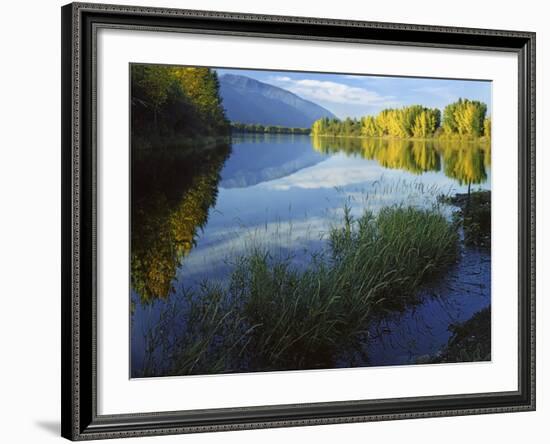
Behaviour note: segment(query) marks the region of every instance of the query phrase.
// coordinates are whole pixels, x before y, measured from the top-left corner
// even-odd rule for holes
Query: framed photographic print
[[[535,34],[526,32],[457,28],[75,3],[62,7],[62,436],[76,440],[534,410],[535,406]]]

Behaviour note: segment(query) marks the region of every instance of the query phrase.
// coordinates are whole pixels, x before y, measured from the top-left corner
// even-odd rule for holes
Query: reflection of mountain
[[[156,152],[148,154],[141,153],[132,159],[132,205],[131,238],[131,285],[142,301],[146,303],[158,298],[165,298],[172,292],[172,282],[183,257],[187,255],[195,244],[197,233],[207,222],[209,209],[215,205],[220,177],[219,173],[224,161],[230,152],[229,146],[225,145],[184,153]]]
[[[221,173],[221,186],[225,188],[241,188],[284,177],[304,168],[312,166],[322,161],[326,157],[311,149],[310,136],[276,135],[248,135],[243,137],[234,137],[232,155],[227,161]]]
[[[382,166],[386,168],[405,170],[414,174],[420,174],[430,171],[440,171],[443,163],[443,170],[446,176],[456,180],[460,185],[467,184],[482,184],[488,179],[486,169],[490,164],[490,146],[466,142],[455,141],[451,142],[445,141],[392,139],[376,138],[331,137],[313,136],[312,141],[314,149],[323,153],[330,153],[343,152],[349,155],[357,155],[366,159],[375,160]]]
[[[269,125],[278,125],[290,127],[311,127],[314,121],[323,117],[335,117],[330,111],[312,102],[303,99],[288,91],[244,76],[227,74],[220,76],[220,91],[227,117],[232,121],[246,123]]]

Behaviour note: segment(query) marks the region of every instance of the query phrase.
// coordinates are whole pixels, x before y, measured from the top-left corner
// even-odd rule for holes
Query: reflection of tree
[[[444,171],[447,176],[457,180],[460,185],[469,184],[467,185],[484,183],[487,179],[487,175],[485,167],[485,153],[479,146],[468,144],[455,144],[449,143],[442,145],[443,149],[444,163]]]
[[[232,144],[245,143],[270,143],[285,144],[292,143],[299,140],[303,140],[305,136],[307,141],[307,135],[299,134],[271,133],[265,133],[243,132],[241,133],[237,132],[232,135]]]
[[[456,179],[460,185],[468,184],[468,198],[466,210],[468,212],[470,205],[470,201],[471,185],[483,183],[487,180],[487,175],[485,167],[486,161],[486,157],[490,157],[490,150],[487,146],[484,150],[477,146],[458,144],[444,144],[445,168],[445,174],[449,177]],[[488,156],[485,152],[489,152]]]
[[[440,171],[442,161],[445,175],[456,180],[461,185],[466,184],[470,185],[484,183],[487,179],[486,167],[490,166],[490,145],[473,143],[465,141],[412,140],[379,138],[326,137],[313,135],[311,138],[314,149],[324,154],[341,152],[371,160],[375,160],[385,168],[400,169],[416,174],[421,174],[428,171]]]
[[[388,139],[380,138],[337,138],[313,136],[312,141],[314,149],[323,153],[329,153],[344,152],[349,155],[358,155],[365,159],[374,160],[386,168],[406,170],[415,174],[420,174],[427,171],[440,171],[440,156],[433,141],[421,140]]]
[[[229,146],[208,147],[206,142],[228,137],[231,128],[225,116],[219,92],[217,73],[209,68],[162,65],[134,64],[131,68],[132,200],[131,267],[131,284],[143,303],[171,293],[171,285],[181,260],[191,249],[195,241],[197,230],[206,224],[209,209],[215,202],[221,167],[229,152]]]
[[[489,143],[483,145],[484,159],[484,163],[486,167],[490,167],[491,163],[491,143]]]
[[[420,174],[429,171],[438,171],[440,168],[440,160],[439,155],[435,149],[433,143],[425,141],[405,141],[397,139],[390,139],[387,144],[382,144],[377,153],[373,157],[382,165],[387,168],[398,169],[402,169],[415,174]]]
[[[194,245],[198,230],[206,224],[209,210],[215,203],[217,195],[217,188],[220,178],[219,174],[230,149],[225,145],[190,153],[169,154],[160,152],[146,156],[141,155],[133,159],[132,170],[132,224],[131,283],[142,302],[149,302],[156,298],[166,298],[172,291],[171,285],[182,259],[187,255]]]

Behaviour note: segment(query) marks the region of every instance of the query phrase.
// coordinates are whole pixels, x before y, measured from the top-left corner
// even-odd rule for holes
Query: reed
[[[299,268],[292,264],[292,257],[272,253],[265,247],[251,246],[250,250],[233,261],[231,277],[226,285],[205,282],[198,290],[184,292],[185,303],[181,304],[181,312],[172,311],[171,322],[179,322],[173,339],[164,339],[162,346],[169,356],[167,368],[146,368],[145,375],[171,375],[326,368],[335,367],[339,352],[366,334],[370,322],[379,311],[401,309],[414,301],[419,287],[456,260],[458,249],[457,227],[435,207],[428,209],[400,206],[384,207],[376,214],[367,210],[359,217],[354,218],[349,207],[345,205],[341,224],[330,229],[326,251],[312,254],[308,267]],[[156,329],[166,329],[160,323]]]

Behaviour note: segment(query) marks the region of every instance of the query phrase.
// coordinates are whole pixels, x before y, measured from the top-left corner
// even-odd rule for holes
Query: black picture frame
[[[62,326],[62,436],[72,440],[109,438],[369,421],[524,411],[535,410],[535,33],[511,31],[293,17],[77,3],[62,7],[62,79]],[[519,170],[518,234],[519,256],[518,391],[505,392],[351,401],[187,411],[156,412],[102,416],[97,414],[96,347],[96,221],[95,52],[96,31],[99,27],[209,33],[214,34],[416,46],[511,52],[517,54],[519,70],[519,131],[518,148]]]

